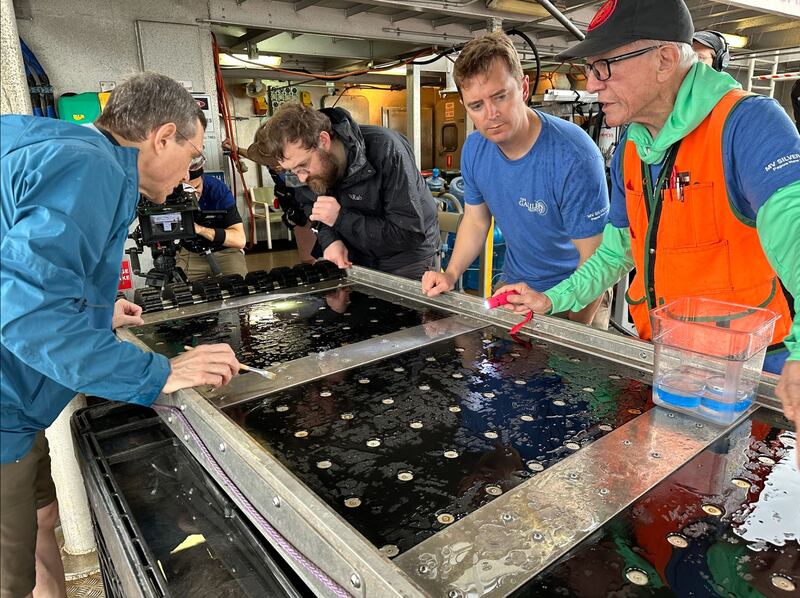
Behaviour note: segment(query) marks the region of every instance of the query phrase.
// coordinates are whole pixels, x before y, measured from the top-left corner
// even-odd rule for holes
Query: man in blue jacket
[[[193,98],[178,83],[162,75],[143,72],[115,89],[95,127],[82,127],[52,119],[13,115],[0,117],[0,227],[2,308],[0,322],[0,487],[0,598],[26,596],[35,588],[38,595],[64,596],[63,569],[53,531],[58,512],[44,431],[77,392],[149,406],[159,394],[203,384],[222,385],[238,372],[238,363],[229,345],[205,345],[171,360],[117,340],[112,330],[121,326],[141,324],[140,308],[124,300],[114,303],[123,248],[140,193],[155,203],[163,203],[168,193],[204,158],[201,151],[205,121]]]

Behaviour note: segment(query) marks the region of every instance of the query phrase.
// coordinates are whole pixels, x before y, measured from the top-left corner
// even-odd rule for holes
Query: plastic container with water
[[[438,168],[434,168],[432,171],[432,176],[425,179],[426,184],[429,189],[434,196],[435,196],[445,191],[446,183],[445,179],[440,176],[440,172]]]
[[[775,322],[779,315],[769,310],[734,304],[696,297],[690,297],[677,300],[651,311],[652,335],[655,351],[653,395],[654,403],[673,409],[690,413],[721,424],[730,424],[746,411],[755,398],[767,347],[771,343]]]

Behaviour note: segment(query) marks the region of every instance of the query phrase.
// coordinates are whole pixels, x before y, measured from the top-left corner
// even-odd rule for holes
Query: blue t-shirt
[[[542,124],[539,136],[531,150],[519,160],[509,160],[494,143],[488,141],[477,132],[468,136],[461,154],[462,175],[465,183],[465,203],[472,205],[486,203],[506,239],[506,252],[503,277],[508,282],[524,282],[542,293],[568,277],[577,267],[580,255],[571,241],[601,234],[607,221],[609,206],[608,193],[603,160],[599,150],[586,133],[573,123],[536,111]]]
[[[732,111],[723,130],[723,163],[729,198],[738,211],[747,218],[754,220],[759,209],[778,190],[800,180],[800,137],[785,111],[775,100],[762,96],[752,96],[741,101]],[[617,228],[629,228],[622,172],[622,159],[626,139],[624,136],[611,161],[612,184],[610,222]],[[661,164],[651,166],[651,176],[655,182],[661,170]]]
[[[203,192],[199,202],[200,210],[226,210],[236,205],[235,201],[231,192],[225,183],[213,176],[203,174]]]

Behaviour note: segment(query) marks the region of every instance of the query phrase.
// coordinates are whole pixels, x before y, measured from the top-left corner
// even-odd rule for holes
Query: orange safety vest
[[[650,309],[682,297],[694,296],[769,309],[781,315],[775,326],[772,343],[779,343],[788,335],[792,322],[787,301],[775,272],[765,256],[758,237],[755,221],[737,212],[728,198],[723,159],[723,131],[727,118],[737,103],[751,94],[740,90],[732,90],[723,97],[701,124],[668,153],[664,163],[667,178],[663,191],[650,198],[645,182],[650,180],[649,167],[640,160],[634,143],[628,139],[624,151],[623,172],[632,251],[636,271],[626,296],[634,323],[641,338],[649,340],[651,335]],[[680,193],[670,185],[673,172],[684,182]],[[650,181],[650,191],[658,185]]]

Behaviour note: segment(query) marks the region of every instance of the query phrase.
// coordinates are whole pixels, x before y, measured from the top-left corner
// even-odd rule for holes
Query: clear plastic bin
[[[680,299],[650,311],[655,349],[653,399],[656,404],[673,409],[690,413],[721,424],[733,423],[749,406],[755,397],[767,348],[771,342],[775,322],[779,315],[769,310],[694,297]]]

